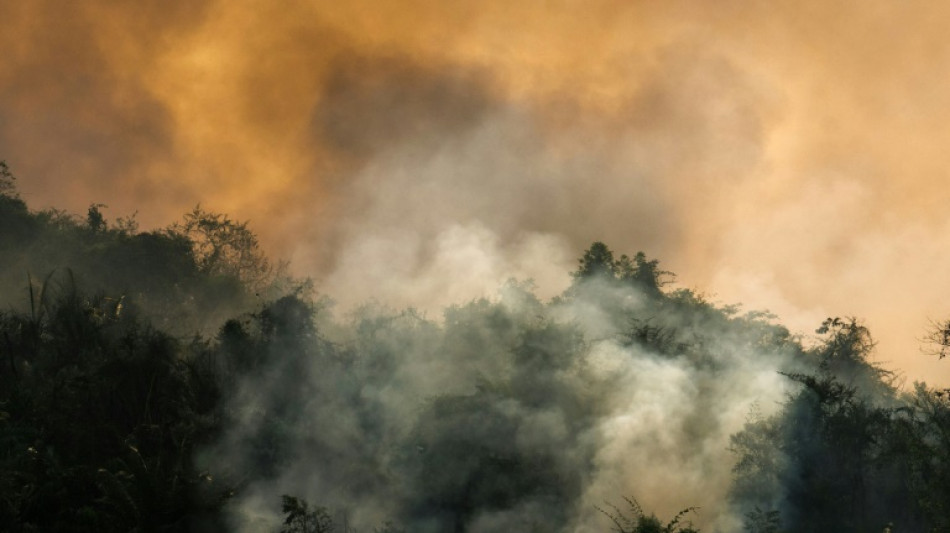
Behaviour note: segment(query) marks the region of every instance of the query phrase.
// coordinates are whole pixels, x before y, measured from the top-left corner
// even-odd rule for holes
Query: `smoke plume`
[[[603,531],[608,521],[597,509],[633,494],[649,509],[670,518],[687,505],[700,506],[693,523],[711,531],[737,531],[742,525],[727,497],[733,480],[729,437],[741,429],[752,409],[771,414],[790,385],[776,370],[794,368],[797,352],[787,331],[758,318],[716,309],[688,292],[658,297],[606,278],[578,280],[564,296],[545,305],[525,285],[509,281],[495,297],[448,308],[440,321],[370,305],[339,321],[323,309],[314,331],[298,302],[282,300],[260,315],[260,331],[249,321],[221,332],[224,349],[250,337],[264,338],[260,370],[248,372],[227,401],[233,418],[222,440],[201,459],[212,472],[250,481],[231,505],[232,528],[255,532],[280,523],[275,494],[293,494],[329,508],[337,523],[367,531],[389,520],[409,531]]]
[[[144,228],[161,226],[199,203],[250,222],[272,254],[290,259],[297,274],[314,276],[320,289],[350,308],[370,297],[398,307],[412,305],[437,315],[440,306],[489,295],[509,276],[535,279],[542,298],[561,292],[575,252],[596,239],[644,250],[717,299],[772,309],[797,331],[807,331],[826,315],[863,315],[880,342],[880,354],[911,376],[943,383],[946,372],[918,354],[917,343],[929,319],[945,316],[948,281],[939,268],[948,258],[944,149],[950,136],[946,85],[950,55],[944,36],[945,7],[924,2],[716,2],[557,2],[546,6],[500,2],[227,2],[210,0],[171,7],[162,1],[123,6],[110,2],[9,2],[0,6],[0,153],[17,173],[24,198],[33,206],[56,206],[79,212],[100,201],[117,217],[137,211]]]

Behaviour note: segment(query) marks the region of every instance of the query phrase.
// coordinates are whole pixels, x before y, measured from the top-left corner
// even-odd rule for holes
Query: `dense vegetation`
[[[247,225],[198,208],[164,230],[139,232],[132,217],[108,222],[97,204],[82,219],[57,211],[31,211],[17,195],[12,176],[4,164],[0,168],[0,492],[0,531],[456,531],[587,531],[654,532],[736,530],[758,532],[950,531],[950,393],[918,383],[908,391],[895,386],[894,374],[872,363],[871,334],[855,319],[828,319],[818,330],[821,341],[810,348],[766,315],[713,304],[691,291],[666,289],[672,275],[641,254],[616,258],[607,246],[596,242],[583,254],[569,290],[549,303],[537,300],[529,284],[510,282],[496,300],[481,299],[447,309],[440,321],[371,304],[341,319],[302,282],[289,279],[263,257]],[[626,488],[646,502],[661,484],[678,497],[667,520],[644,511]],[[749,413],[744,425],[732,423],[736,408]],[[688,499],[720,488],[706,503]],[[715,479],[720,470],[729,478],[722,487]]]

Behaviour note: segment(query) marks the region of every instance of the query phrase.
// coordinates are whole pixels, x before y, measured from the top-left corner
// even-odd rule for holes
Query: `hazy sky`
[[[773,310],[796,331],[811,332],[826,315],[862,316],[880,342],[879,358],[905,370],[908,378],[950,384],[950,366],[918,351],[929,320],[950,317],[950,215],[946,148],[950,143],[950,41],[944,28],[950,5],[925,1],[785,2],[478,1],[270,2],[264,1],[140,2],[0,2],[0,153],[18,176],[21,192],[33,208],[54,206],[82,213],[91,202],[105,203],[114,218],[136,211],[144,228],[166,225],[197,203],[249,220],[274,255],[292,260],[296,272],[314,276],[322,290],[346,305],[368,298],[427,308],[492,293],[507,276],[534,277],[543,295],[562,290],[576,257],[594,239],[622,252],[643,250],[679,275],[679,281],[720,301]]]

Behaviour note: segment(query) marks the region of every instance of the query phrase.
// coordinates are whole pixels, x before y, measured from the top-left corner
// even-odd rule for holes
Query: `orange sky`
[[[457,1],[291,2],[235,1],[119,3],[105,0],[74,3],[36,0],[0,3],[0,154],[17,174],[22,194],[34,208],[54,206],[81,213],[92,202],[104,202],[113,217],[137,211],[144,228],[165,225],[197,203],[250,221],[274,255],[292,259],[296,272],[315,276],[323,290],[347,305],[371,296],[400,305],[429,307],[491,293],[507,276],[534,277],[544,295],[563,289],[577,254],[594,239],[621,251],[645,250],[679,275],[680,282],[724,301],[771,309],[796,330],[810,332],[826,315],[862,316],[880,342],[880,357],[917,379],[950,384],[950,366],[918,352],[929,319],[950,317],[950,277],[943,275],[950,258],[950,187],[943,155],[950,140],[950,42],[943,28],[950,6],[922,1],[801,2]]]

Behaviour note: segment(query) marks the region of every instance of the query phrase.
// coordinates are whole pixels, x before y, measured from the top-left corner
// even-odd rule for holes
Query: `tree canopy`
[[[57,210],[31,211],[16,193],[14,178],[5,164],[0,166],[0,401],[0,530],[9,531],[218,531],[229,529],[284,531],[572,531],[581,526],[624,532],[692,532],[724,525],[759,532],[949,531],[950,520],[950,392],[919,383],[904,390],[891,372],[874,362],[872,333],[856,318],[828,318],[809,346],[765,313],[714,304],[691,291],[667,287],[673,276],[641,252],[617,257],[606,244],[596,241],[580,256],[570,289],[545,303],[526,284],[510,283],[497,297],[459,303],[434,320],[414,311],[367,305],[340,319],[300,281],[280,280],[248,224],[198,207],[167,228],[140,232],[132,216],[109,221],[103,204],[92,204],[83,219]],[[664,509],[665,522],[626,493],[622,508],[591,498],[620,485]],[[657,501],[656,493],[707,499],[706,503]],[[933,336],[942,357],[947,327],[938,322]],[[732,466],[729,492],[710,496],[726,485],[716,475]],[[747,407],[751,413],[744,425],[734,414]],[[775,399],[763,414],[758,397]]]

